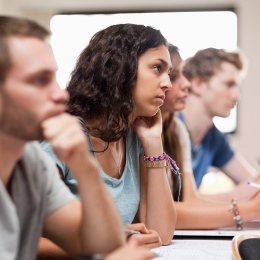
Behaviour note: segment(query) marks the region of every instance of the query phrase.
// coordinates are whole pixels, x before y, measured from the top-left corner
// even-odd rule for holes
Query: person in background
[[[239,85],[241,81],[244,64],[240,53],[236,52],[229,52],[222,49],[209,48],[199,51],[185,62],[184,70],[184,74],[191,83],[191,93],[188,99],[185,109],[179,114],[179,118],[184,122],[188,130],[191,142],[192,164],[197,187],[199,187],[203,177],[207,172],[208,168],[212,166],[219,168],[225,174],[235,182],[236,186],[231,192],[214,194],[210,197],[220,200],[226,200],[235,197],[241,199],[249,197],[256,191],[246,183],[249,181],[259,182],[259,175],[239,154],[234,152],[224,134],[217,129],[213,122],[214,116],[225,117],[229,116],[231,110],[238,101],[239,93]]]
[[[184,64],[180,55],[177,47],[173,45],[169,45],[168,49],[170,54],[173,68],[171,72],[170,77],[172,83],[172,87],[166,94],[165,101],[161,109],[163,124],[163,138],[164,150],[175,160],[180,169],[182,182],[181,197],[179,202],[175,202],[175,206],[177,210],[178,217],[176,225],[176,229],[212,229],[235,225],[238,229],[242,228],[244,222],[260,218],[260,195],[259,191],[248,200],[241,201],[235,200],[232,202],[228,199],[224,202],[206,198],[200,195],[197,189],[193,174],[192,167],[190,149],[190,141],[188,132],[184,124],[175,114],[185,108],[191,85],[187,78],[183,74],[183,68]],[[179,194],[178,180],[177,176],[168,171],[168,176],[174,199],[177,201]],[[237,209],[239,209],[239,214],[235,213],[233,203],[237,203]],[[235,214],[237,214],[235,219],[233,219]]]
[[[60,89],[56,81],[55,75],[57,67],[53,54],[47,40],[49,35],[47,30],[33,21],[22,18],[7,16],[0,16],[0,162],[0,243],[1,259],[24,259],[28,260],[36,258],[39,238],[42,234],[73,256],[89,255],[96,253],[107,254],[114,250],[115,252],[107,255],[107,259],[119,260],[124,258],[125,253],[132,249],[138,251],[143,257],[134,259],[151,259],[151,253],[133,243],[125,246],[122,223],[118,211],[99,174],[97,164],[89,151],[84,133],[76,117],[70,115],[65,112],[68,93]],[[50,158],[43,152],[37,140],[44,139],[50,142],[58,157],[70,167],[79,183],[78,187],[82,200],[80,201],[75,197],[59,178],[57,168]]]
[[[163,128],[163,133],[162,131],[164,149],[176,162],[179,168],[181,175],[181,181],[180,183],[177,175],[170,171],[167,171],[169,181],[174,200],[177,201],[179,196],[179,191],[182,193],[180,197],[181,201],[185,200],[186,194],[190,189],[186,189],[186,173],[192,173],[191,157],[190,152],[190,143],[187,129],[180,119],[174,114],[185,107],[187,97],[188,97],[191,84],[183,74],[182,72],[183,66],[183,61],[180,55],[178,47],[170,43],[168,49],[170,54],[172,65],[172,70],[170,74],[170,79],[173,87],[167,92],[165,101],[161,108]],[[178,189],[181,184],[181,190]]]
[[[72,73],[67,89],[70,95],[68,103],[68,112],[73,115],[78,116],[85,130],[91,151],[99,166],[100,173],[119,210],[126,228],[140,231],[141,234],[131,235],[150,248],[166,245],[171,241],[174,233],[176,218],[175,208],[166,174],[166,163],[161,136],[162,126],[160,107],[164,101],[166,91],[172,87],[169,77],[171,63],[166,40],[160,31],[148,26],[132,24],[117,24],[100,31],[93,36],[88,45],[79,56],[76,66]],[[61,177],[73,192],[77,194],[77,183],[74,178],[74,172],[63,162],[57,158],[48,142],[43,142],[42,147],[54,160],[60,171]]]

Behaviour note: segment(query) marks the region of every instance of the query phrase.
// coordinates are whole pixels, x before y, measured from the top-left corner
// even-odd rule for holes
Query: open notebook
[[[175,259],[180,260],[180,259],[187,260],[221,260],[219,259],[228,260],[232,260],[232,253],[231,240],[210,240],[180,239],[173,239],[169,246],[163,246],[150,250],[154,252],[159,256],[152,259],[157,260],[171,260]]]

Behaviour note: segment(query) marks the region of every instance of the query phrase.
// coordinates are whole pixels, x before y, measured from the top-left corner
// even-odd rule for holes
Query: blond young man
[[[231,110],[238,101],[239,93],[239,87],[244,65],[241,56],[238,52],[229,52],[222,49],[208,48],[197,52],[194,56],[186,60],[183,72],[191,83],[191,93],[187,101],[185,109],[179,115],[187,127],[190,136],[192,157],[193,171],[197,186],[199,187],[203,177],[207,172],[208,166],[213,166],[217,167],[234,181],[237,185],[235,189],[230,192],[213,195],[214,198],[224,200],[230,199],[234,196],[240,198],[248,198],[256,191],[247,185],[247,181],[258,181],[259,177],[255,170],[245,164],[240,155],[234,152],[224,134],[219,131],[215,126],[213,122],[213,116],[224,117],[229,116]]]

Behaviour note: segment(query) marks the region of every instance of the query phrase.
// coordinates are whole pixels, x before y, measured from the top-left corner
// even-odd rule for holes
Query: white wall
[[[260,134],[260,101],[260,72],[259,68],[260,62],[260,0],[191,0],[162,0],[158,1],[154,0],[46,0],[42,1],[30,0],[0,0],[0,14],[16,14],[29,17],[36,20],[48,28],[50,19],[53,15],[63,11],[100,12],[104,11],[133,10],[144,10],[148,8],[150,10],[163,10],[181,8],[187,9],[196,8],[210,8],[233,7],[236,9],[238,16],[239,29],[238,33],[239,39],[239,45],[246,55],[249,61],[249,69],[248,74],[242,86],[242,93],[238,108],[238,128],[236,133],[232,138],[235,146],[253,166],[257,167],[256,159],[260,156],[260,141],[258,137]]]

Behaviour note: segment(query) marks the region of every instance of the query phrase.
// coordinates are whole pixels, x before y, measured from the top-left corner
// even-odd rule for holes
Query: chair
[[[247,233],[243,234],[240,234],[233,237],[232,242],[232,247],[233,259],[236,260],[255,260],[260,259],[260,235],[259,235]]]

